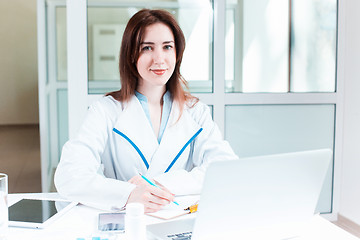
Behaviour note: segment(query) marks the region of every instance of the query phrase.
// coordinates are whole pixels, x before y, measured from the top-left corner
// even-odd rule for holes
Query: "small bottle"
[[[126,205],[125,226],[125,232],[126,240],[146,240],[146,229],[144,217],[144,205],[140,203],[130,203]]]

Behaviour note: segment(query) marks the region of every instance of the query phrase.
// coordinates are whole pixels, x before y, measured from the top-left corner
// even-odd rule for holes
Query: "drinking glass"
[[[5,240],[8,228],[8,207],[7,203],[8,185],[8,177],[6,174],[0,173],[0,240]]]

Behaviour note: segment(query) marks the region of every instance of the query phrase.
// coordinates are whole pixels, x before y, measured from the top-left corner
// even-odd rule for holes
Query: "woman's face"
[[[173,34],[170,28],[166,25],[162,23],[156,23],[146,27],[144,36],[142,41],[140,45],[140,52],[139,57],[137,61],[137,69],[140,76],[139,83],[140,87],[164,87],[167,82],[172,75],[175,67],[176,59],[176,55],[175,42]]]

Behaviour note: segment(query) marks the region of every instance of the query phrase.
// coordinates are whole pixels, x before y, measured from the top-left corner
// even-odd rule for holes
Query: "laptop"
[[[196,219],[188,219],[148,225],[147,230],[151,239],[179,239],[183,240],[188,239],[196,240],[209,239],[292,239],[297,237],[301,231],[301,226],[313,217],[325,177],[329,169],[333,154],[329,149],[315,150],[253,157],[230,161],[219,161],[211,163],[206,172]]]

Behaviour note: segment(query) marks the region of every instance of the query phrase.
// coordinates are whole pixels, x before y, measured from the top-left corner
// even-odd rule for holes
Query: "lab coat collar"
[[[118,135],[115,137],[124,138],[128,140],[126,141],[133,143],[130,149],[136,151],[135,147],[138,148],[141,153],[146,160],[149,165],[151,164],[151,159],[159,144],[148,119],[139,101],[136,96],[133,96],[129,102],[123,104],[123,110],[119,116],[114,126],[114,134]],[[147,168],[142,159],[140,155],[136,155],[140,158],[137,159],[143,163],[134,165],[140,166],[139,172],[146,172]],[[120,132],[123,136],[116,132],[116,130]]]
[[[199,131],[200,127],[192,118],[188,112],[185,109],[179,119],[179,107],[174,102],[166,128],[160,144],[158,142],[151,125],[144,112],[139,101],[136,96],[133,96],[129,102],[124,107],[124,109],[113,127],[129,138],[138,149],[149,164],[149,168],[147,169],[139,153],[137,154],[138,158],[136,161],[141,161],[141,164],[135,164],[142,167],[138,169],[141,173],[151,177],[165,172],[168,167],[187,142]],[[131,150],[136,151],[133,145]],[[119,137],[123,137],[114,132]]]
[[[179,117],[180,111],[177,103],[173,103],[173,106],[170,115],[168,123],[158,149],[154,154],[152,161],[147,173],[147,176],[152,177],[164,173],[179,153],[182,153],[182,148],[186,145],[188,141],[192,139],[201,128],[193,119],[190,115],[188,111],[184,110],[180,118]],[[181,158],[186,157],[186,159],[178,159],[172,167],[172,169],[177,169],[176,164],[186,164],[187,158],[185,155],[179,157]]]

